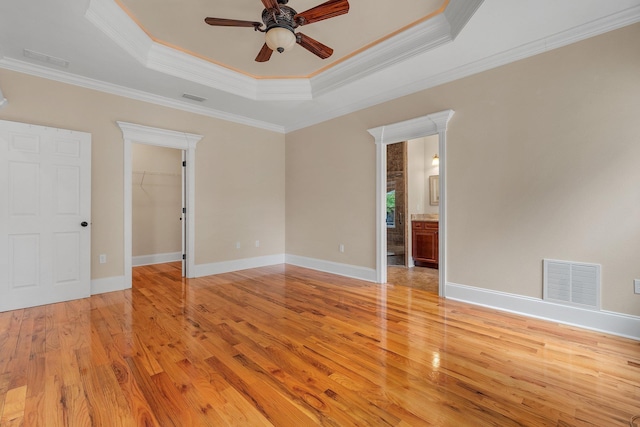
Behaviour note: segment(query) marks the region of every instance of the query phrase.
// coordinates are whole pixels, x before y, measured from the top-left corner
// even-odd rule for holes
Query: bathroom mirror
[[[435,206],[439,205],[440,194],[439,187],[439,175],[429,176],[429,198],[431,206]]]

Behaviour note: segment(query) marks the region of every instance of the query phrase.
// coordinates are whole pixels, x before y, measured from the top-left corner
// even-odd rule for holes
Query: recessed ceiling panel
[[[258,78],[275,77],[309,77],[335,63],[347,58],[396,33],[443,11],[448,0],[350,0],[350,10],[347,14],[300,27],[296,31],[301,32],[334,49],[334,53],[330,58],[322,60],[298,45],[290,51],[280,54],[275,51],[268,62],[259,63],[254,60],[264,43],[264,34],[251,28],[225,27],[210,26],[203,21],[205,17],[235,19],[260,22],[264,6],[260,0],[117,0],[119,4],[155,42],[170,46],[226,67]],[[323,3],[323,0],[290,0],[287,5],[299,13]]]

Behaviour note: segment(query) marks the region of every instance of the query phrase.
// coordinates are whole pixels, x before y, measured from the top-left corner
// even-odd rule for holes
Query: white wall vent
[[[601,266],[597,264],[593,264],[543,259],[544,271],[543,279],[544,283],[543,299],[547,301],[586,308],[599,310],[600,306]]]
[[[207,100],[208,99],[200,96],[187,93],[183,93],[182,97],[188,99],[199,102],[203,102]]]

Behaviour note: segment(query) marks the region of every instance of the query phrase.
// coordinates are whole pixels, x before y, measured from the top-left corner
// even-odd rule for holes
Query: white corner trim
[[[286,263],[288,264],[343,276],[367,281],[372,282],[376,282],[376,270],[374,269],[329,261],[288,254],[286,256]]]
[[[99,279],[95,279],[91,280],[91,295],[101,294],[104,293],[123,290],[131,288],[131,282],[127,283],[125,276],[117,276],[115,277],[111,277]]]
[[[597,311],[547,302],[542,299],[518,295],[447,282],[446,289],[447,298],[536,318],[547,320],[633,339],[640,340],[640,317],[628,315],[607,311]]]
[[[194,277],[200,277],[225,273],[280,264],[284,264],[285,260],[285,255],[281,254],[249,258],[248,258],[212,263],[195,265],[194,269],[195,273]]]
[[[397,35],[334,66],[312,78],[313,96],[316,97],[336,89],[414,56],[435,48],[453,40],[448,23],[444,15],[440,14]]]
[[[455,0],[451,0],[443,13],[450,27],[451,38],[454,40],[482,4],[483,0],[479,1]]]
[[[132,266],[134,267],[138,266],[151,265],[171,262],[180,261],[182,260],[182,252],[173,252],[171,253],[166,253],[156,254],[137,256],[132,256]]]

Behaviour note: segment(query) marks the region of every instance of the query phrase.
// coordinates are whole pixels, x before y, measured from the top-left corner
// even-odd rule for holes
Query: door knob
[[[83,227],[87,227],[88,226],[88,222],[84,221],[79,224]]]

